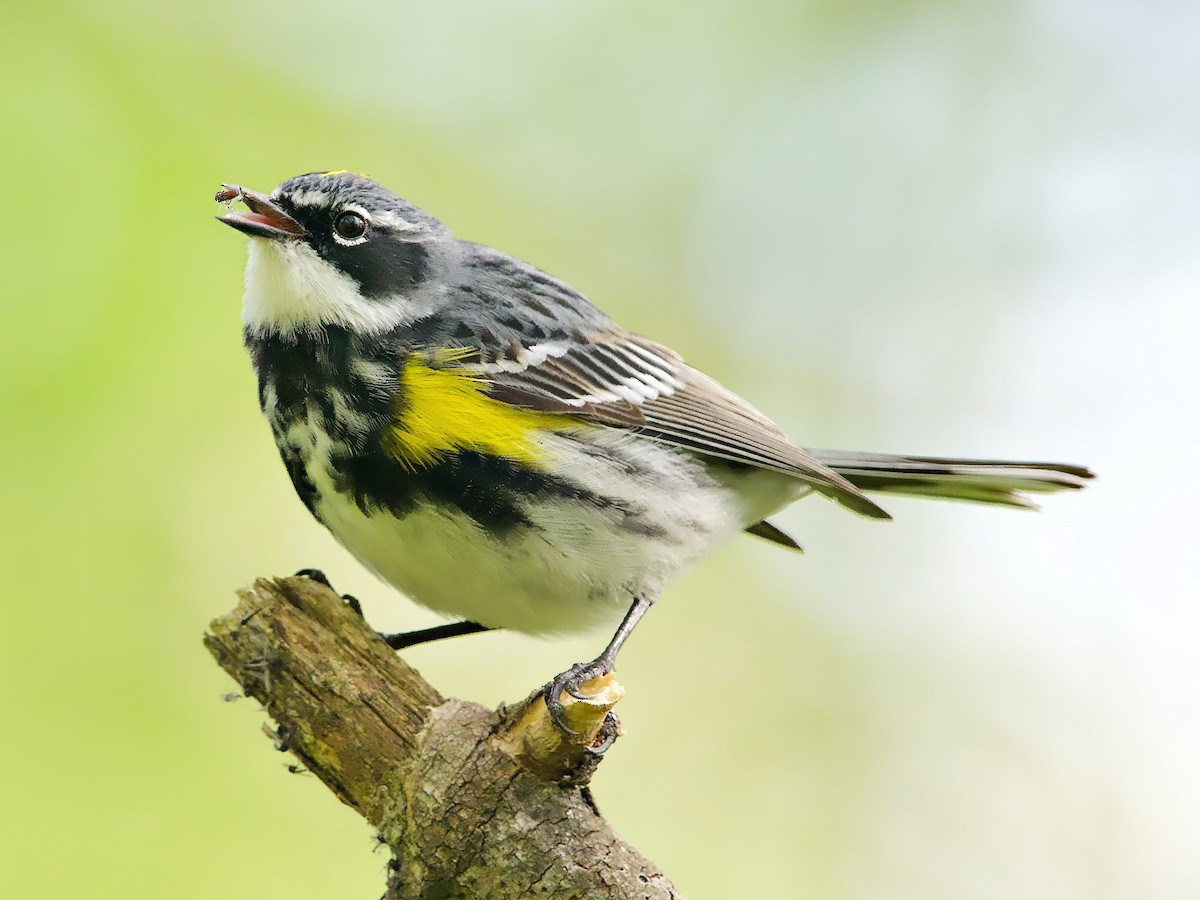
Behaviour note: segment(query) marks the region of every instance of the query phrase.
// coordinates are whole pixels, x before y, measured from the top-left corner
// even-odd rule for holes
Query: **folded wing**
[[[578,416],[597,424],[634,429],[643,436],[734,463],[779,471],[793,476],[856,512],[875,518],[891,518],[856,486],[805,450],[791,444],[776,425],[735,394],[683,362],[675,352],[638,336],[615,332],[578,341],[550,342],[510,350],[470,364],[489,384],[490,395],[517,406]]]

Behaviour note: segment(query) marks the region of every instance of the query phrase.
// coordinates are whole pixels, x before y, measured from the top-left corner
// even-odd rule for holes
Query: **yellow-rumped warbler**
[[[889,519],[864,490],[1032,507],[1023,493],[1081,488],[1092,475],[1086,468],[1060,464],[967,460],[801,449],[759,411],[661,345],[624,330],[570,286],[511,256],[455,237],[438,219],[363,176],[333,172],[292,177],[267,196],[229,184],[216,197],[228,205],[222,221],[252,237],[245,279],[244,334],[258,378],[260,402],[296,491],[311,513],[370,570],[423,605],[464,622],[416,634],[428,637],[498,628],[541,634],[579,630],[625,616],[604,653],[591,663],[576,665],[546,685],[546,702],[561,724],[561,693],[611,668],[621,644],[669,580],[743,531],[794,549],[799,546],[766,518],[813,491],[871,518]],[[233,200],[242,200],[250,212],[231,211]],[[399,635],[393,647],[416,642]]]

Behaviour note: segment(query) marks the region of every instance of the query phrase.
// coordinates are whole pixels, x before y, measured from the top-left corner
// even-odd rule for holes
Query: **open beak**
[[[265,195],[234,184],[222,184],[222,190],[216,194],[215,201],[227,203],[227,213],[217,219],[248,235],[278,240],[295,239],[309,234],[302,225],[289,215],[276,203]],[[248,211],[232,210],[233,201],[240,201],[248,207]]]

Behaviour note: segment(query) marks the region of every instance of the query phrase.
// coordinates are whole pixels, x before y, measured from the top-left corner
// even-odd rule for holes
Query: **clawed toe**
[[[578,663],[554,678],[543,689],[543,696],[552,721],[565,734],[574,736],[580,734],[567,724],[562,698],[564,692],[579,700],[590,700],[589,696],[580,692],[582,685],[593,679],[611,672],[611,667],[603,658],[586,663]],[[607,749],[613,743],[610,738],[599,752]]]
[[[332,589],[332,585],[329,579],[321,570],[314,568],[305,568],[296,572],[294,577],[304,577],[317,582]]]
[[[590,746],[587,750],[594,755],[601,756],[613,745],[620,732],[620,720],[612,710],[608,711],[597,735],[599,742]]]
[[[296,572],[294,577],[304,577],[319,583],[333,590],[335,590],[327,576],[321,570],[314,568],[305,568]],[[346,605],[359,617],[363,617],[363,614],[360,602],[353,596],[348,594],[344,594],[340,597]]]

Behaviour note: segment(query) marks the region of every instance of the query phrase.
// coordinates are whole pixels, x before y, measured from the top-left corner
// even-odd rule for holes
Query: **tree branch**
[[[587,686],[588,699],[567,706],[567,716],[582,736],[567,739],[549,723],[544,703],[536,694],[516,709],[489,710],[476,704],[444,698],[390,648],[326,586],[305,578],[262,580],[241,591],[238,609],[214,621],[204,642],[217,661],[277,722],[280,747],[290,750],[341,799],[374,826],[395,854],[385,899],[444,897],[514,898],[541,895],[559,898],[680,898],[666,877],[620,838],[598,813],[583,786],[600,758],[588,751],[622,688],[609,676]]]

